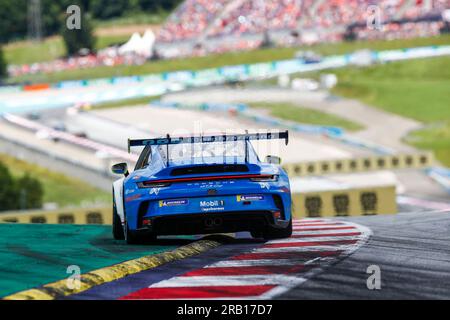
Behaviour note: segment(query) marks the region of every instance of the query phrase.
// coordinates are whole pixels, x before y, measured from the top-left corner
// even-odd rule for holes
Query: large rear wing
[[[243,141],[257,140],[261,140],[284,139],[287,146],[289,139],[288,129],[286,131],[259,133],[231,134],[201,136],[179,137],[172,137],[168,134],[165,138],[143,139],[128,139],[128,153],[131,147],[142,146],[162,145],[166,145],[196,143],[203,143]]]

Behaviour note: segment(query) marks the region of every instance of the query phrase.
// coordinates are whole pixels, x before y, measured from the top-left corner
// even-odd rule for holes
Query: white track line
[[[269,242],[268,243],[268,244],[277,243],[295,243],[312,242],[319,243],[323,241],[331,241],[352,240],[358,240],[360,237],[360,235],[352,236],[331,236],[327,237],[325,233],[323,237],[311,237],[293,238],[283,239],[273,240]]]
[[[302,265],[311,259],[303,258],[304,259],[298,258],[300,259],[269,259],[247,260],[228,260],[222,261],[206,266],[205,268],[229,267],[236,267],[257,266],[271,266],[275,264],[278,266]]]
[[[310,234],[315,235],[324,234],[324,235],[332,233],[333,234],[342,233],[359,232],[359,230],[355,228],[353,228],[351,229],[331,230],[318,230],[320,229],[314,230],[307,230],[293,231],[292,235],[299,235]]]
[[[298,277],[294,276],[289,276],[281,274],[271,274],[267,275],[263,275],[221,276],[200,276],[180,277],[176,277],[162,281],[151,286],[148,288],[158,288],[165,287],[163,288],[176,287],[196,287],[219,286],[233,286],[256,285],[288,285],[294,281],[298,280]]]
[[[342,245],[336,246],[330,245],[316,246],[294,247],[271,248],[259,248],[254,250],[253,252],[256,253],[271,253],[284,252],[282,253],[289,252],[296,252],[300,253],[311,252],[337,251],[344,251],[348,250],[352,247],[356,245],[354,244],[350,245]]]
[[[314,226],[310,226],[302,225],[300,226],[293,226],[293,230],[297,231],[308,230],[352,230],[350,229],[345,229],[343,228],[348,228],[348,226],[342,225],[328,225]]]

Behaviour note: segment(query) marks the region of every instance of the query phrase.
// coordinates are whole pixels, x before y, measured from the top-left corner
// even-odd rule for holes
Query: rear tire
[[[156,234],[152,233],[140,233],[133,231],[129,230],[129,228],[127,224],[126,225],[125,239],[128,245],[129,244],[133,244],[131,245],[138,244],[150,244],[154,243],[157,239],[157,238]]]
[[[252,237],[256,239],[264,238],[263,237],[263,233],[262,231],[252,230],[254,231],[250,231]]]
[[[280,229],[270,227],[265,231],[263,233],[263,238],[266,240],[280,239],[287,238],[291,237],[292,233],[292,219],[291,217],[289,224],[286,228]]]
[[[125,238],[123,227],[121,222],[120,218],[117,213],[115,202],[114,201],[113,208],[113,223],[112,228],[113,236],[115,240],[124,240]]]
[[[132,231],[130,231],[127,223],[125,223],[125,230],[126,228],[125,235],[125,239],[128,245],[129,244],[139,244],[141,243],[141,239],[139,238],[137,234],[136,234]]]

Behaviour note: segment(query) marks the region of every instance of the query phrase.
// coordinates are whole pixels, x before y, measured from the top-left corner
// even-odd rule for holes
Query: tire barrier
[[[362,158],[320,161],[316,161],[287,164],[283,166],[290,177],[301,176],[313,176],[330,174],[351,173],[384,170],[417,169],[429,168],[433,162],[433,153],[425,152],[423,153],[389,155],[366,157]]]
[[[64,224],[95,224],[112,225],[112,207],[100,207],[98,208],[75,209],[44,211],[46,210],[23,211],[3,213],[0,213],[0,223],[31,223]]]
[[[393,214],[397,212],[396,197],[396,193],[395,186],[381,186],[377,187],[358,188],[342,190],[325,191],[298,193],[292,194],[293,212],[294,218],[319,217],[331,217],[356,216],[386,214]]]

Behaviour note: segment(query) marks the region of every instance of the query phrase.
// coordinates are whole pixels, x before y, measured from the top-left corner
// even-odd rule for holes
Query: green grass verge
[[[106,20],[95,20],[94,24],[97,29],[98,27],[105,28],[121,26],[137,25],[152,24],[159,24],[163,23],[170,13],[169,11],[159,10],[161,11],[151,14],[146,12],[140,13],[135,13],[123,16],[118,18]]]
[[[29,41],[22,41],[9,44],[3,47],[5,59],[8,64],[16,64],[18,65],[39,62],[51,61],[64,56],[66,51],[61,37],[55,36],[46,39],[40,43],[36,43]],[[121,36],[101,36],[97,37],[96,48],[101,49],[117,43],[122,43],[128,40],[129,36],[119,35]],[[37,78],[45,77],[45,75],[42,75]]]
[[[44,203],[57,203],[60,207],[71,206],[78,206],[82,204],[91,204],[99,202],[108,203],[111,201],[111,197],[110,193],[104,191],[91,186],[79,180],[71,178],[62,174],[54,172],[36,165],[14,158],[4,154],[0,154],[0,161],[6,165],[14,176],[20,176],[27,173],[41,181],[44,191]]]
[[[278,118],[307,124],[329,126],[336,126],[351,131],[362,130],[364,127],[357,123],[329,114],[315,110],[299,107],[289,103],[250,103],[249,106],[269,110],[271,115]]]
[[[351,68],[335,70],[339,80],[338,86],[334,89],[334,93],[347,97],[358,99],[368,104],[376,106],[384,110],[425,122],[437,121],[443,119],[450,119],[450,57],[440,57],[420,60],[398,62],[366,68]]]
[[[413,132],[405,138],[405,141],[418,148],[428,150],[432,150],[439,161],[445,166],[450,167],[450,120],[436,123],[426,126],[424,129]]]
[[[301,48],[278,48],[260,49],[252,51],[219,54],[202,57],[187,58],[170,60],[156,61],[149,62],[141,66],[124,66],[108,67],[104,66],[88,69],[64,71],[47,75],[28,75],[9,79],[9,82],[31,81],[32,82],[56,82],[66,80],[73,80],[120,76],[138,75],[171,71],[184,70],[197,70],[228,65],[254,63],[293,58],[295,52],[301,49],[310,49],[325,55],[350,53],[356,50],[367,48],[375,50],[382,50],[421,46],[446,44],[450,43],[450,35],[436,37],[390,41],[375,41],[365,42],[361,41],[348,43],[329,44],[325,44]],[[5,46],[5,54],[8,60],[8,46]],[[21,49],[34,51],[34,49],[29,47]],[[99,38],[99,47],[104,44],[100,44],[101,38]]]
[[[349,98],[357,99],[372,106],[403,116],[414,119],[427,124],[426,128],[412,134],[404,140],[419,148],[433,150],[437,159],[447,166],[450,166],[450,141],[449,137],[450,125],[450,57],[438,57],[426,59],[398,62],[364,68],[347,68],[333,71],[339,77],[339,83],[332,93]]]
[[[111,226],[95,225],[9,224],[0,224],[0,298],[14,293],[63,279],[68,278],[67,268],[72,265],[78,265],[82,274],[129,260],[148,255],[158,254],[172,250],[181,245],[189,243],[193,240],[180,240],[152,245],[131,246],[122,241],[112,240]]]
[[[162,96],[154,96],[150,97],[144,97],[134,98],[117,101],[106,102],[93,105],[91,109],[93,110],[100,109],[118,108],[122,107],[131,106],[144,105],[148,105],[151,101],[155,100],[159,100]]]

